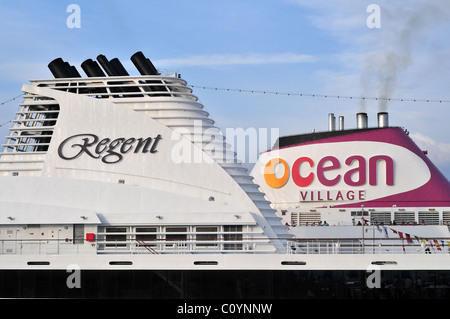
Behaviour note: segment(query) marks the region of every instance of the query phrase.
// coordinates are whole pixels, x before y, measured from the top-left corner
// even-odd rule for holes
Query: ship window
[[[298,225],[299,225],[298,218],[299,220],[299,213],[293,212],[291,214],[291,225],[295,226]]]
[[[214,247],[218,245],[213,241],[217,241],[217,227],[215,226],[200,226],[196,227],[196,229],[197,234],[196,235],[196,240],[199,241],[205,241],[205,243],[197,243],[198,248],[199,247]],[[205,233],[203,234],[198,234],[200,233]]]
[[[351,211],[351,216],[368,216],[368,211]]]
[[[302,226],[306,226],[317,225],[320,223],[321,219],[321,213],[317,212],[301,212],[299,213],[298,214],[297,223],[296,225]]]
[[[444,225],[450,225],[450,211],[444,211],[443,214],[443,221]]]
[[[157,229],[156,227],[139,227],[137,228],[136,229],[136,240],[138,241],[138,245],[143,245],[154,246],[156,245],[151,243],[157,239],[157,237],[156,233]]]
[[[73,231],[73,235],[74,239],[73,243],[76,244],[83,244],[84,242],[84,224],[74,224]]]
[[[166,244],[168,245],[166,246],[171,246],[175,244],[176,243],[171,241],[186,241],[187,240],[187,236],[186,232],[187,228],[185,227],[167,227],[166,230],[166,241],[171,243]],[[173,234],[168,234],[170,233],[175,233]]]
[[[223,236],[224,241],[234,241],[234,243],[224,244],[224,250],[242,250],[242,244],[237,242],[242,240],[243,236],[242,235],[242,225],[227,225],[225,226],[224,227],[224,232],[227,232]],[[236,234],[231,233],[236,231]]]
[[[106,234],[105,238],[107,242],[106,247],[125,247],[127,238],[126,237],[127,228],[125,227],[106,227],[105,230]]]
[[[371,212],[370,216],[372,221],[379,224],[381,223],[388,224],[392,221],[391,214],[392,213],[387,211],[385,212]]]
[[[419,211],[419,223],[425,222],[425,225],[439,225],[439,212],[435,211]]]
[[[397,225],[406,224],[408,224],[413,225],[415,222],[415,212],[411,211],[398,211],[394,213],[394,219]]]

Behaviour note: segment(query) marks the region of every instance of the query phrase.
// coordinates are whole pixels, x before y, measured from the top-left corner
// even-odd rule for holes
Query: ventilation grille
[[[414,224],[416,220],[415,219],[415,212],[411,211],[398,211],[394,213],[394,219],[397,224]]]
[[[435,211],[419,211],[419,223],[425,222],[424,223],[427,225],[439,225],[439,212]]]
[[[302,226],[313,225],[318,225],[321,221],[321,214],[318,212],[300,212],[298,213],[295,212],[291,213],[291,221],[293,225]]]
[[[388,224],[392,221],[391,216],[391,212],[372,212],[370,213],[371,219],[374,222],[380,224],[382,223],[387,225]]]
[[[0,172],[11,172],[15,175],[22,171],[40,171],[43,163],[44,157],[49,147],[59,113],[59,106],[57,102],[50,98],[28,93],[24,97],[24,102],[19,105],[19,109],[16,113],[16,118],[12,121],[13,125],[10,129],[10,133],[6,138],[6,143],[2,144],[3,150],[0,154]]]

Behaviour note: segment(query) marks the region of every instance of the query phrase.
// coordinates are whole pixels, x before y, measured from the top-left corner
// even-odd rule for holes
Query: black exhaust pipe
[[[128,73],[118,59],[116,58],[110,61],[102,53],[96,58],[100,64],[109,76],[128,76]],[[125,83],[122,82],[112,81],[107,83],[109,84],[117,85],[117,87],[111,87],[111,91],[114,93],[140,92],[139,88],[135,87],[119,87]],[[127,95],[127,97],[138,97],[143,95]],[[113,97],[118,97],[117,95]]]
[[[110,63],[114,68],[118,74],[118,75],[123,76],[129,76],[128,72],[126,70],[123,66],[119,59],[118,58],[114,58],[108,62],[110,62]]]
[[[65,62],[66,67],[70,73],[70,77],[81,77],[81,76],[78,72],[74,66],[72,66],[67,62]]]
[[[76,73],[78,73],[79,72],[73,73],[72,68],[68,63],[63,61],[62,58],[56,58],[48,64],[48,67],[55,78],[66,78],[77,77]]]
[[[102,67],[106,72],[109,76],[129,76],[128,72],[126,70],[123,66],[118,58],[115,58],[111,60],[108,60],[105,55],[101,54],[96,58]]]
[[[101,54],[97,56],[97,60],[100,64],[101,66],[109,76],[117,76],[118,74],[114,67],[110,62],[104,55]]]
[[[70,67],[73,77],[81,77],[81,76],[75,66],[70,66]]]
[[[143,53],[141,51],[137,51],[131,58],[131,60],[141,74],[142,75],[159,75],[158,71],[157,70],[149,59],[145,57]]]
[[[89,78],[90,77],[104,77],[106,76],[97,63],[91,59],[86,59],[81,65],[82,68]]]
[[[149,59],[148,60],[140,50],[131,56],[131,60],[141,74],[142,75],[160,75],[160,74]],[[159,92],[166,92],[171,91],[166,86],[156,85],[157,84],[162,84],[161,80],[146,80],[146,84],[152,84],[149,86],[144,86],[143,89],[148,92],[148,91]],[[165,93],[159,94],[155,93],[150,96],[165,96]]]
[[[96,62],[91,59],[86,59],[81,65],[82,68],[88,77],[104,77],[106,76],[102,70],[101,69],[97,62]],[[108,92],[107,91],[106,88],[85,88],[87,89],[83,89],[85,94],[90,94],[94,93],[96,94],[100,94],[102,98],[108,98],[108,95],[102,95]]]

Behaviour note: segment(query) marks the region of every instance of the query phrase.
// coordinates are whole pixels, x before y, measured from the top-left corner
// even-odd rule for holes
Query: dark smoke
[[[362,92],[363,96],[371,96],[369,92],[377,92],[379,111],[387,111],[389,102],[389,98],[393,98],[397,85],[398,78],[401,73],[407,69],[412,62],[413,48],[421,44],[420,42],[426,40],[426,32],[429,27],[434,27],[443,22],[447,22],[450,18],[450,1],[444,0],[425,0],[421,1],[406,1],[401,3],[401,5],[395,5],[395,1],[389,2],[384,5],[380,5],[381,9],[381,28],[377,30],[369,30],[376,33],[374,42],[372,44],[376,47],[374,51],[367,53],[365,59],[365,69],[361,77]],[[362,99],[361,106],[361,111],[366,112],[366,101]]]

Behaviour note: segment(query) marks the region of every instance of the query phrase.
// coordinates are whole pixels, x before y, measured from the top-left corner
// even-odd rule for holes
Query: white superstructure
[[[127,76],[59,78],[50,80],[37,80],[23,86],[24,98],[5,144],[0,161],[0,199],[1,239],[20,240],[20,244],[2,241],[2,254],[30,254],[42,249],[56,251],[61,254],[78,250],[77,239],[93,253],[141,252],[241,252],[285,252],[286,242],[277,239],[291,237],[246,170],[236,159],[224,161],[216,157],[210,143],[205,142],[208,133],[221,136],[212,119],[178,74],[164,75],[155,74],[142,76]],[[219,147],[226,149],[222,140]]]

